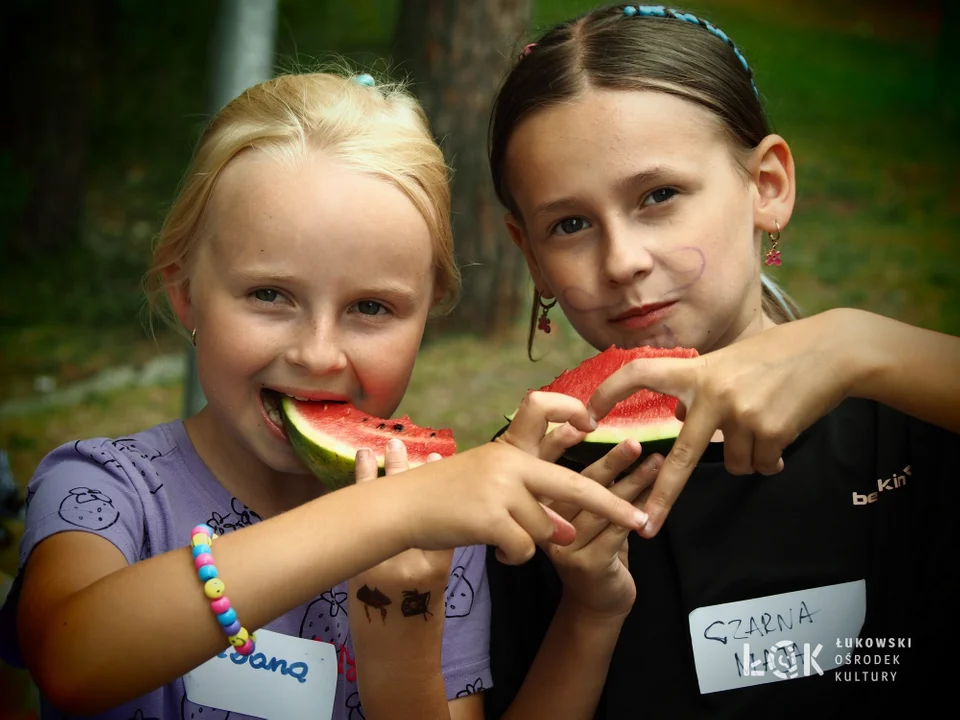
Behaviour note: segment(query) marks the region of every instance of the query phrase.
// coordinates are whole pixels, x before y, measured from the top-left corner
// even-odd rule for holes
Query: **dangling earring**
[[[538,329],[547,334],[551,333],[551,322],[548,316],[548,311],[557,303],[557,299],[555,297],[551,303],[544,303],[541,295],[538,292],[538,302],[542,312],[538,322]]]
[[[190,340],[193,347],[196,347],[196,342],[197,330],[195,327],[191,333]]]
[[[781,254],[778,248],[778,242],[780,238],[781,232],[779,224],[777,220],[775,220],[776,230],[767,234],[771,242],[771,247],[766,255],[765,262],[766,266],[781,266]]]

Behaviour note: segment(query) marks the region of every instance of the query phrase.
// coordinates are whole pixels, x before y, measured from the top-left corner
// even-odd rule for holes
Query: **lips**
[[[663,311],[673,306],[676,301],[667,302],[653,303],[631,308],[624,312],[611,318],[609,321],[615,323],[629,321],[634,319],[639,320],[660,315]]]
[[[282,415],[280,408],[282,397],[286,395],[300,401],[314,402],[345,403],[349,401],[345,396],[340,394],[297,390],[283,390],[271,388],[262,388],[260,394],[262,412],[274,430],[285,437]]]

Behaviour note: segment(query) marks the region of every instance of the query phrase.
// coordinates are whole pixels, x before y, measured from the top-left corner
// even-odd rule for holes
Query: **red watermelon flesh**
[[[675,416],[678,398],[644,389],[618,403],[607,415],[598,422],[598,429],[589,434],[584,441],[590,443],[615,444],[627,439],[632,438],[642,443],[651,441],[676,438],[683,424]],[[564,372],[548,385],[543,387],[542,391],[561,393],[577,398],[586,404],[599,385],[616,371],[632,360],[644,358],[695,358],[699,353],[693,348],[656,348],[644,346],[632,349],[620,349],[612,347],[585,361],[575,368]]]
[[[456,445],[452,430],[419,427],[406,415],[392,419],[383,419],[366,414],[349,404],[298,400],[284,395],[281,402],[281,411],[287,436],[301,461],[330,489],[334,490],[355,483],[355,453],[361,448],[369,448],[376,456],[381,476],[384,470],[386,443],[396,437],[405,443],[410,468],[424,464],[431,452],[447,457],[456,453]]]

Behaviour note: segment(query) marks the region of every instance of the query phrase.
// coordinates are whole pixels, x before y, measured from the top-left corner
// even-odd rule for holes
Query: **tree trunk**
[[[222,0],[220,4],[217,33],[213,46],[213,82],[211,88],[210,111],[211,117],[249,87],[272,77],[277,17],[277,0]],[[195,350],[190,347],[187,356],[187,371],[184,394],[184,416],[188,417],[199,411],[206,403],[197,373]]]
[[[452,189],[455,246],[464,281],[462,299],[453,312],[435,324],[430,333],[455,332],[490,337],[511,328],[526,305],[527,270],[523,258],[510,241],[502,222],[503,211],[494,193],[487,162],[487,132],[492,98],[529,23],[531,0],[404,0],[397,28],[396,52],[413,78],[413,88],[428,113],[436,137],[441,140],[447,162],[454,170]]]

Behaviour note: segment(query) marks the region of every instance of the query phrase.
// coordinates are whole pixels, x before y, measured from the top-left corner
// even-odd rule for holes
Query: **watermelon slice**
[[[565,458],[587,465],[601,458],[618,443],[631,437],[643,445],[639,461],[654,453],[668,454],[683,424],[676,418],[677,398],[644,389],[618,403],[598,424],[598,428],[586,436],[580,444],[569,449],[564,453]],[[585,361],[575,368],[564,372],[548,385],[541,387],[541,391],[561,393],[574,397],[586,403],[600,384],[622,366],[633,360],[643,358],[691,358],[699,356],[693,348],[656,348],[644,346],[632,349],[621,349],[612,347]]]
[[[384,474],[386,442],[392,438],[397,438],[405,442],[410,468],[426,463],[427,456],[434,452],[446,458],[456,453],[456,444],[451,430],[417,427],[407,415],[393,419],[382,419],[363,413],[350,404],[296,400],[288,396],[282,396],[281,411],[286,433],[298,457],[331,491],[354,483],[355,461],[356,451],[363,447],[369,448],[376,456],[381,475]]]

